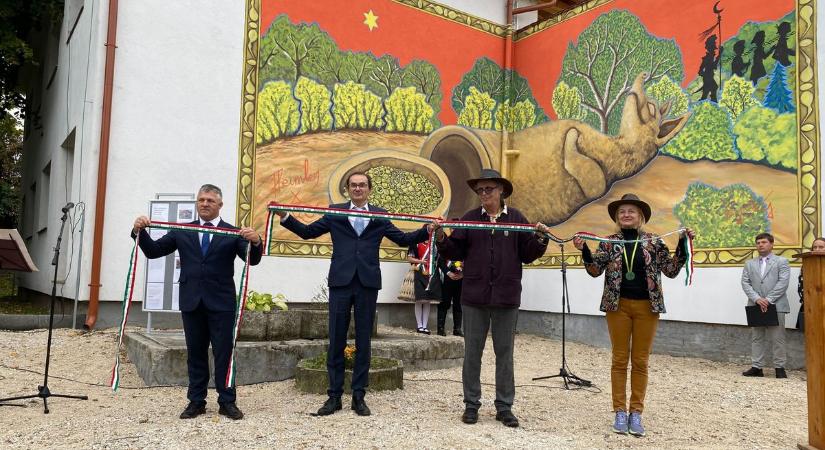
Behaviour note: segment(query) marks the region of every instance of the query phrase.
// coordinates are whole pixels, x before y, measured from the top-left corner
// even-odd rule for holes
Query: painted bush
[[[756,233],[771,231],[765,201],[744,184],[736,184],[719,189],[703,183],[694,183],[689,186],[684,199],[674,207],[674,214],[683,226],[693,227],[697,234],[694,244],[700,248],[717,248],[751,246]]]

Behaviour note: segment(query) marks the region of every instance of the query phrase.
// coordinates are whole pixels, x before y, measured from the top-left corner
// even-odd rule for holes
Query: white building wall
[[[106,1],[96,0],[66,0],[64,21],[56,39],[57,56],[49,66],[44,68],[40,106],[42,130],[31,130],[24,144],[24,157],[23,188],[25,192],[41,175],[43,167],[51,161],[51,178],[46,217],[47,228],[44,232],[22,230],[28,249],[40,271],[32,274],[21,274],[21,285],[42,292],[50,292],[54,273],[51,265],[54,247],[60,227],[61,208],[70,201],[79,205],[71,211],[64,233],[58,276],[58,294],[67,297],[74,297],[78,285],[76,277],[79,266],[85,273],[85,278],[79,284],[81,298],[88,298],[88,270],[91,252],[91,240],[88,232],[81,251],[81,227],[90,225],[88,213],[91,207],[86,207],[86,218],[82,212],[85,206],[94,204],[95,182],[100,129],[100,120],[106,16]],[[62,147],[68,136],[74,132],[74,149],[70,152]],[[50,87],[46,89],[54,64],[57,68]],[[78,259],[82,252],[83,261]],[[23,214],[35,214],[30,211]]]
[[[224,190],[223,219],[235,222],[244,19],[244,2],[210,1],[180,0],[120,1],[103,253],[101,300],[120,301],[132,241],[127,237],[135,216],[147,213],[148,203],[156,193],[193,192],[205,182],[217,184]],[[29,159],[26,170],[28,180],[51,157],[53,174],[60,172],[60,146],[69,130],[78,127],[71,194],[53,177],[48,231],[34,236],[28,246],[42,272],[24,278],[23,286],[43,292],[51,290],[50,253],[59,224],[59,207],[67,201],[87,202],[82,261],[74,261],[63,295],[73,297],[76,271],[80,268],[80,300],[87,300],[91,257],[92,229],[100,124],[107,0],[86,0],[82,17],[68,46],[61,40],[61,50],[57,78],[44,99],[44,137],[27,141],[27,148],[38,148],[43,155]],[[739,284],[740,268],[697,268],[693,287],[685,288],[683,275],[664,284],[669,320],[742,324],[744,297]],[[306,301],[316,293],[329,268],[329,260],[269,257],[251,272],[251,289],[282,293],[294,301]],[[561,275],[558,269],[531,269],[524,272],[523,310],[560,311]],[[593,279],[580,269],[568,270],[571,311],[582,314],[597,314],[603,279]],[[453,0],[440,2],[499,23],[504,21],[504,1]],[[394,302],[407,264],[383,262],[384,288],[378,297],[381,302]],[[787,323],[791,325],[797,308],[796,279],[800,269],[793,268],[790,292],[792,310]],[[824,48],[825,18],[818,11],[819,48]],[[74,232],[72,255],[77,258],[79,233]],[[134,298],[144,298],[140,282]],[[84,64],[91,49],[88,74]],[[142,267],[137,280],[144,280]]]

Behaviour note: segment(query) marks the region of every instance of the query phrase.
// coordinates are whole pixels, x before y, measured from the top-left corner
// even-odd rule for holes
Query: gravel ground
[[[522,428],[509,429],[494,420],[494,358],[490,341],[483,364],[483,403],[478,424],[470,426],[459,422],[463,410],[460,368],[405,373],[405,390],[371,393],[366,398],[374,415],[360,418],[345,406],[343,411],[327,417],[310,417],[326,397],[297,392],[292,380],[239,387],[237,403],[247,416],[237,423],[218,415],[214,390],[210,390],[206,415],[188,421],[176,418],[186,404],[184,387],[145,388],[131,363],[122,364],[122,389],[114,394],[106,387],[113,361],[115,334],[113,330],[84,333],[58,329],[54,336],[49,386],[53,394],[88,394],[90,401],[50,398],[50,414],[44,415],[40,399],[14,402],[25,407],[0,406],[0,448],[227,448],[462,448],[658,448],[677,449],[700,448],[795,448],[798,442],[807,442],[806,372],[790,371],[788,380],[743,378],[739,373],[747,367],[698,359],[653,355],[645,417],[648,437],[639,438],[611,433],[609,374],[610,351],[579,344],[567,344],[568,363],[575,374],[593,381],[597,389],[566,391],[558,379],[531,381],[532,377],[559,373],[561,342],[528,335],[517,335],[515,352],[517,393],[514,409]],[[0,331],[0,397],[33,394],[42,380],[46,334],[44,330],[25,332]]]

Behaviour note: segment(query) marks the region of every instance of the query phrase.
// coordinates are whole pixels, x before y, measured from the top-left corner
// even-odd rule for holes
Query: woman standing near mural
[[[418,244],[411,245],[408,250],[408,262],[413,266],[414,274],[413,282],[414,298],[415,304],[414,309],[417,325],[417,332],[424,334],[432,334],[428,328],[428,321],[430,313],[430,303],[440,301],[441,297],[441,290],[442,285],[439,271],[435,268],[430,267],[430,242],[426,241]]]
[[[661,283],[661,272],[671,278],[676,277],[688,258],[685,252],[685,232],[692,238],[695,234],[688,228],[681,236],[675,256],[671,256],[667,247],[660,238],[643,230],[643,226],[649,221],[652,213],[649,205],[633,194],[625,194],[621,199],[611,202],[608,206],[609,214],[616,224],[618,232],[607,239],[625,241],[624,245],[604,242],[592,253],[582,238],[575,237],[573,243],[581,251],[585,268],[590,276],[597,277],[605,272],[605,284],[600,310],[606,313],[606,320],[612,347],[612,363],[611,372],[612,400],[615,417],[613,432],[644,437],[645,431],[641,420],[648,379],[648,361],[659,319],[659,314],[665,312]],[[632,362],[630,407],[628,409],[626,391],[628,358]]]

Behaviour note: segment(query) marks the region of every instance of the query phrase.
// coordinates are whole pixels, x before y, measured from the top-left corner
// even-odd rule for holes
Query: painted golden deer
[[[673,119],[664,120],[670,109],[670,101],[659,106],[648,98],[642,86],[648,74],[644,73],[637,76],[626,97],[618,136],[608,136],[581,122],[573,120],[552,121],[513,133],[510,147],[519,150],[519,156],[513,162],[509,177],[517,187],[513,196],[513,203],[517,205],[533,220],[540,220],[549,224],[557,224],[566,220],[584,205],[603,196],[615,181],[630,177],[639,172],[657,155],[659,149],[669,141],[686,125],[690,112]]]

